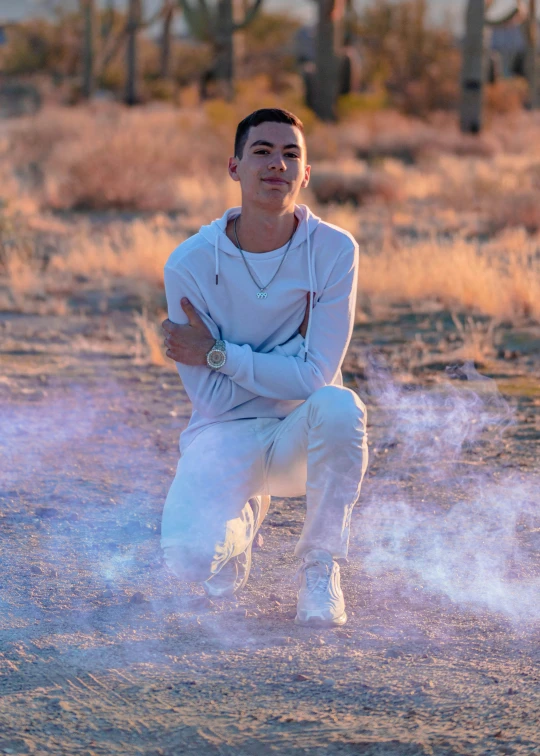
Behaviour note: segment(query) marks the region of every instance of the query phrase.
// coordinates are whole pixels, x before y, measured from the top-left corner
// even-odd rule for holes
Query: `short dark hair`
[[[270,122],[285,123],[297,127],[303,135],[305,141],[304,125],[300,119],[291,112],[283,109],[273,108],[262,108],[253,112],[245,118],[238,124],[235,138],[234,153],[235,157],[242,159],[250,128],[261,124],[265,122]]]

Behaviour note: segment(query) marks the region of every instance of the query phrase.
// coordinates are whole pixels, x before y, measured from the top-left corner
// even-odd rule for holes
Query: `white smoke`
[[[416,587],[421,583],[424,590],[443,594],[457,604],[499,612],[515,622],[530,622],[540,619],[540,577],[538,573],[538,541],[540,479],[536,473],[509,472],[496,463],[506,434],[515,422],[514,411],[500,394],[494,381],[479,374],[471,363],[447,369],[444,380],[430,388],[405,389],[397,384],[379,358],[368,355],[368,390],[385,416],[383,423],[386,434],[380,447],[387,449],[384,468],[371,479],[368,497],[361,496],[357,521],[357,530],[366,554],[364,566],[368,573],[379,576],[394,570]],[[397,485],[405,480],[409,485]]]

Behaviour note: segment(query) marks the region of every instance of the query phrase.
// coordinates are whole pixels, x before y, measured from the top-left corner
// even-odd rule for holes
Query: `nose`
[[[270,158],[269,164],[269,168],[282,170],[282,171],[286,170],[286,164],[281,154],[279,153],[273,153]]]

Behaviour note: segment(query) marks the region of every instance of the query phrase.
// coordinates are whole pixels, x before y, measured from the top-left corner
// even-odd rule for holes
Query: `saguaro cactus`
[[[358,84],[360,67],[358,53],[355,48],[352,30],[354,25],[355,15],[353,0],[315,0],[318,7],[318,19],[315,40],[315,59],[314,64],[308,61],[304,68],[304,80],[306,92],[306,104],[314,110],[321,119],[329,121],[336,120],[337,116],[336,108],[339,95],[348,93]]]
[[[160,50],[160,74],[162,78],[167,78],[169,74],[171,51],[171,33],[174,16],[175,5],[172,0],[165,0],[164,3],[162,28]]]
[[[312,93],[314,110],[321,119],[329,121],[337,119],[336,107],[339,90],[339,72],[340,60],[339,56],[343,43],[343,19],[345,7],[345,0],[318,0],[318,19],[315,52],[315,79]]]
[[[462,93],[460,119],[461,131],[471,133],[478,133],[482,127],[483,88],[486,74],[485,61],[485,0],[468,0],[465,36],[463,44],[462,75],[461,79]]]
[[[217,0],[217,4],[211,5],[205,0],[198,0],[197,5],[192,4],[191,0],[178,0],[184,12],[184,17],[195,37],[210,43],[213,49],[213,63],[211,69],[205,74],[205,82],[212,80],[216,81],[223,91],[224,96],[228,99],[233,98],[234,88],[233,84],[235,75],[234,56],[234,34],[246,27],[254,18],[262,6],[263,0],[255,0],[251,6],[245,10],[243,17],[239,18],[235,12],[235,0]],[[206,85],[202,86],[202,95],[206,96]]]
[[[527,64],[527,74],[530,87],[532,108],[536,106],[538,93],[537,68],[537,39],[536,0],[529,0],[529,9],[525,8],[523,0],[516,0],[513,8],[502,18],[496,20],[486,18],[486,12],[492,4],[494,0],[469,0],[466,15],[466,29],[463,47],[462,76],[461,82],[462,90],[460,122],[462,132],[477,133],[482,129],[482,113],[483,89],[488,68],[487,64],[492,28],[506,25],[517,20],[525,24],[528,43]]]
[[[135,105],[138,101],[137,84],[138,80],[137,71],[138,64],[137,57],[137,33],[141,24],[141,0],[129,0],[128,6],[127,33],[126,62],[126,84],[125,101],[127,105]]]
[[[530,105],[533,110],[539,108],[538,85],[538,66],[537,62],[538,52],[538,34],[537,5],[536,0],[529,0],[528,17],[526,23],[527,53],[526,62],[526,73],[529,85],[529,93]]]
[[[94,0],[81,0],[81,9],[83,17],[84,30],[83,43],[83,64],[82,91],[83,97],[88,98],[92,96],[94,88],[94,29],[95,13]]]

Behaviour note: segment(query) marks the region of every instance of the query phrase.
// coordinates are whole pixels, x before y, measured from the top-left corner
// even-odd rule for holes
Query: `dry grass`
[[[178,110],[165,106],[127,110],[107,103],[68,109],[46,107],[38,116],[0,123],[0,200],[5,207],[0,216],[1,269],[0,297],[6,309],[64,312],[69,296],[84,287],[108,291],[119,284],[138,292],[147,303],[162,289],[162,266],[172,250],[185,238],[241,200],[239,186],[227,177],[226,161],[237,121],[257,104],[249,87],[234,105],[215,100],[203,108],[189,107]],[[436,115],[424,122],[387,112],[357,115],[336,126],[307,121],[308,143],[313,169],[310,188],[299,198],[325,219],[350,231],[359,239],[363,253],[360,286],[361,297],[389,301],[438,300],[442,306],[511,319],[540,318],[539,263],[534,235],[540,227],[540,114],[512,113],[494,118],[482,139],[459,136],[454,115]],[[54,218],[49,210],[68,210],[79,207],[106,210],[122,208],[146,214],[127,222],[118,215]],[[470,238],[480,232],[490,239],[481,245]]]
[[[399,186],[391,176],[382,171],[370,170],[357,161],[348,160],[335,163],[321,163],[312,165],[312,172],[310,182],[310,187],[318,202],[322,204],[335,203],[341,204],[350,203],[357,207],[369,201],[381,201],[385,203],[396,202],[403,198]]]
[[[444,243],[433,240],[396,246],[389,244],[361,257],[360,287],[364,296],[383,297],[389,301],[418,301],[424,299],[436,299],[447,309],[463,308],[511,321],[526,318],[540,319],[540,259],[537,252],[537,241],[528,239],[522,231],[508,231],[487,244],[480,246],[476,243],[458,239]]]
[[[140,313],[136,313],[134,317],[136,328],[135,364],[142,365],[152,365],[164,367],[175,368],[175,366],[165,355],[165,348],[163,344],[163,340],[159,326],[155,318],[149,316],[146,308]],[[163,317],[161,320],[165,318],[166,314],[162,313]]]

